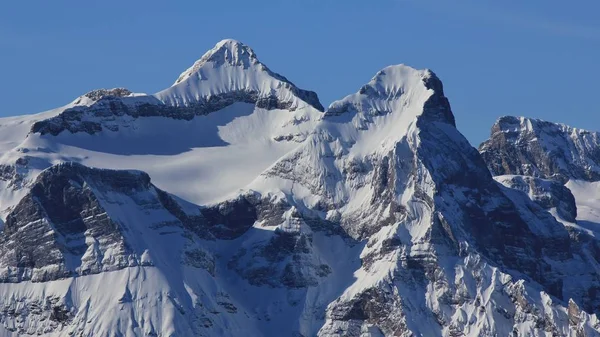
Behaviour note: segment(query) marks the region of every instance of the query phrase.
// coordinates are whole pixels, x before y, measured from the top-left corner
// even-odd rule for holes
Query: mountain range
[[[600,336],[600,202],[600,133],[524,117],[503,116],[492,126],[490,138],[475,149],[459,131],[441,80],[431,71],[396,65],[384,68],[357,91],[324,108],[314,92],[302,89],[261,63],[251,48],[236,40],[223,40],[182,73],[171,87],[149,96],[122,88],[94,90],[57,109],[37,114],[0,119],[0,336],[278,336],[371,336]]]

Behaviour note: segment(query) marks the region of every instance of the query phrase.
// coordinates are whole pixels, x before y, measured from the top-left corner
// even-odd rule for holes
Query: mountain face
[[[57,135],[66,130],[72,133],[83,132],[91,134],[101,131],[105,128],[111,131],[117,131],[128,124],[119,125],[120,119],[115,123],[116,118],[125,116],[127,120],[143,117],[162,117],[188,120],[220,110],[235,103],[244,103],[253,104],[258,108],[268,109],[294,110],[309,106],[320,111],[324,111],[315,93],[298,88],[284,77],[273,72],[258,60],[252,49],[235,40],[224,40],[219,43],[179,77],[172,87],[153,95],[135,94],[124,88],[108,90],[95,90],[78,99],[75,107],[67,109],[55,117],[35,123],[30,131],[36,133]]]
[[[557,180],[564,182],[570,179],[593,181],[600,181],[600,137],[599,133],[573,128],[562,124],[558,124],[531,118],[506,116],[499,118],[492,128],[490,139],[481,144],[479,149],[490,170],[494,175],[517,174]]]
[[[64,107],[32,116],[7,118],[0,121],[4,132],[0,137],[0,149],[3,153],[0,162],[0,185],[5,185],[7,197],[0,199],[0,210],[6,215],[25,193],[20,187],[32,183],[41,170],[66,161],[78,162],[87,166],[110,169],[137,169],[147,172],[158,186],[199,205],[225,201],[239,194],[240,190],[280,158],[305,140],[323,115],[323,109],[315,93],[298,88],[288,80],[270,70],[258,60],[252,49],[237,41],[225,40],[209,51],[189,69],[183,73],[174,85],[154,95],[134,93],[126,89],[96,90],[79,97]]]
[[[492,137],[477,152],[459,132],[441,81],[433,72],[400,65],[386,67],[356,92],[323,109],[315,93],[300,89],[262,64],[252,50],[238,41],[223,40],[180,76],[173,86],[154,95],[136,94],[126,89],[96,90],[76,99],[67,106],[36,115],[0,119],[0,203],[4,222],[0,240],[0,336],[322,336],[600,336],[600,267],[594,213],[596,182],[577,168],[591,162],[595,150],[590,133],[538,121],[535,127],[518,119],[503,118],[494,126]],[[551,144],[562,159],[543,153]]]
[[[563,219],[570,222],[576,222],[577,212],[577,208],[575,198],[570,189],[566,187],[557,181],[543,179],[530,176],[510,175],[495,176],[494,179],[509,188],[520,190],[526,194],[535,202],[544,209],[555,209],[558,215]]]
[[[529,118],[505,116],[501,118],[493,125],[490,138],[480,145],[479,150],[488,167],[496,180],[504,185],[521,193],[551,213],[557,220],[563,224],[568,232],[572,243],[582,251],[581,257],[596,266],[598,259],[598,254],[596,237],[598,237],[600,221],[597,196],[600,192],[598,181],[598,133],[574,128],[561,124]],[[597,305],[588,302],[586,311],[597,313]],[[592,297],[594,286],[589,288],[585,301]],[[583,276],[586,272],[573,271],[573,275]],[[594,267],[593,274],[599,271]]]

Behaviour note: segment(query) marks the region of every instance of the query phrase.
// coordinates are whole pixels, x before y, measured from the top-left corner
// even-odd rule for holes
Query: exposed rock
[[[72,163],[65,163],[48,168],[37,178],[30,191],[7,216],[4,230],[0,238],[0,274],[2,282],[19,282],[24,280],[45,281],[66,277],[78,274],[82,275],[150,263],[130,246],[126,237],[129,230],[126,224],[114,219],[106,208],[107,204],[130,201],[139,207],[149,209],[162,209],[173,221],[159,221],[152,226],[159,229],[165,226],[173,226],[202,234],[201,216],[185,215],[172,198],[152,185],[147,174],[137,171],[119,171],[95,169]],[[73,258],[79,262],[73,263]]]
[[[91,91],[85,94],[84,96],[94,101],[97,101],[105,97],[126,97],[132,95],[133,93],[129,90],[125,88],[115,88],[113,89],[99,89]]]
[[[540,120],[521,117],[506,116],[501,118],[493,125],[490,138],[480,145],[479,150],[488,167],[493,175],[524,175],[557,180],[563,183],[570,179],[578,179],[590,181],[600,181],[600,137],[598,133]]]
[[[568,188],[556,181],[542,179],[529,176],[507,175],[509,176],[497,176],[494,179],[508,187],[522,191],[529,196],[532,200],[545,209],[549,209],[556,208],[557,214],[562,218],[570,222],[575,222],[577,215],[577,209],[574,196]]]

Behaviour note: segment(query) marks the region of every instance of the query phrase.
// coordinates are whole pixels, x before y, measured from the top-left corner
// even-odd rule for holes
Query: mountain
[[[555,123],[530,118],[506,116],[498,119],[492,128],[490,139],[482,143],[479,149],[491,172],[496,175],[509,174],[518,174],[558,180],[565,182],[570,179],[593,181],[600,181],[600,134]]]
[[[598,164],[600,159],[598,149],[598,132],[574,128],[563,124],[523,117],[503,116],[492,127],[490,138],[480,145],[479,150],[488,167],[496,180],[506,186],[522,192],[532,200],[550,212],[567,229],[572,240],[583,248],[583,257],[595,265],[598,260],[598,253],[596,239],[600,234],[600,209],[597,196],[600,195],[600,186],[598,182]],[[586,309],[590,312],[598,312],[593,306]],[[595,291],[591,291],[588,296],[592,297]],[[582,272],[573,272],[580,277]],[[594,268],[593,272],[597,274],[599,270]]]
[[[24,193],[18,189],[24,182],[32,182],[41,170],[64,161],[72,161],[95,167],[113,169],[139,169],[149,173],[157,185],[188,200],[200,204],[220,202],[235,194],[282,156],[299,145],[312,130],[323,114],[316,94],[298,88],[285,78],[271,71],[257,59],[252,49],[237,41],[224,40],[180,76],[176,84],[154,95],[136,94],[126,89],[96,90],[81,96],[66,106],[37,115],[0,119],[0,129],[5,131],[0,137],[2,155],[0,162],[6,187],[6,197],[0,197],[0,210],[7,212]]]
[[[441,81],[432,71],[397,65],[384,68],[356,92],[323,109],[315,93],[297,88],[290,81],[266,68],[248,46],[233,40],[223,40],[180,76],[173,86],[153,95],[137,94],[126,89],[96,90],[63,107],[36,115],[0,119],[0,203],[4,225],[0,238],[0,336],[34,335],[51,336],[295,336],[599,336],[600,278],[598,259],[600,247],[591,222],[582,223],[581,194],[593,195],[590,185],[580,184],[578,190],[546,176],[510,171],[493,178],[486,153],[480,154],[459,132]]]
[[[539,204],[543,204],[570,228],[576,228],[596,237],[600,220],[600,214],[597,201],[600,194],[600,186],[598,181],[600,177],[600,133],[571,127],[563,124],[522,117],[503,116],[492,127],[490,138],[480,145],[479,150],[488,167],[497,180],[506,183],[511,180],[510,184],[527,193]],[[524,186],[529,185],[531,189]]]
[[[570,189],[566,187],[557,181],[538,178],[530,176],[516,175],[502,175],[494,177],[494,179],[509,188],[520,190],[526,194],[541,207],[548,210],[556,210],[556,214],[561,218],[570,222],[575,222],[577,215],[577,207],[575,198]]]

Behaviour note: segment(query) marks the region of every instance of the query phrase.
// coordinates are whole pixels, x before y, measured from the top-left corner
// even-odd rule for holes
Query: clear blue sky
[[[0,115],[5,116],[38,112],[62,105],[92,89],[122,86],[134,91],[152,93],[171,85],[178,75],[222,38],[234,38],[251,46],[263,62],[301,87],[316,91],[325,107],[334,100],[356,91],[380,69],[391,64],[405,63],[414,67],[433,69],[442,80],[456,116],[458,127],[475,146],[488,136],[490,127],[498,116],[510,114],[531,116],[600,131],[600,108],[598,102],[600,83],[600,1],[573,1],[397,0],[354,1],[350,0],[210,1],[160,1],[148,0],[62,1],[33,0],[29,1],[1,1],[0,9]]]

